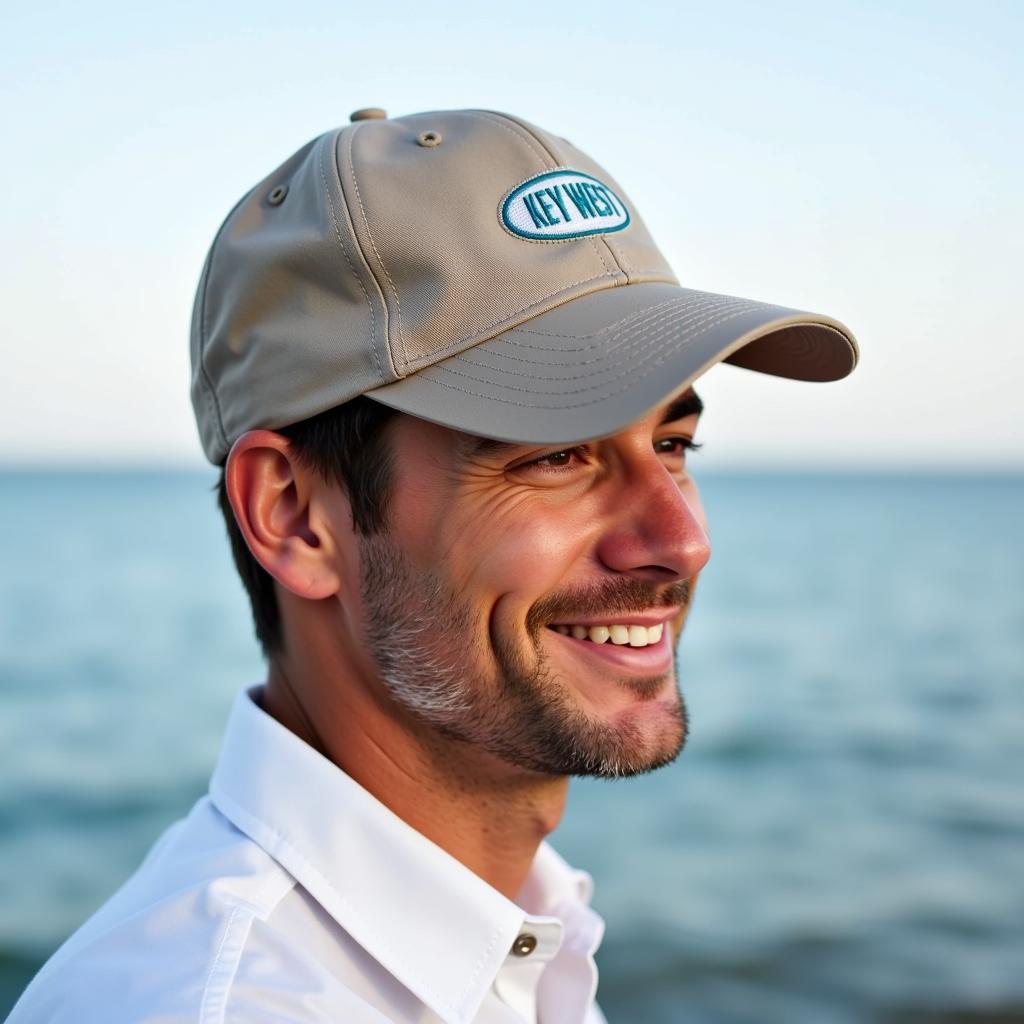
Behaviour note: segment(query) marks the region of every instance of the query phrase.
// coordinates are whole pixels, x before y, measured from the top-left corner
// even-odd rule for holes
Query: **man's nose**
[[[598,545],[598,556],[604,565],[611,570],[655,582],[667,583],[695,577],[710,559],[710,545],[695,487],[688,488],[689,498],[677,479],[658,461],[630,475],[617,498],[612,527],[604,532]]]

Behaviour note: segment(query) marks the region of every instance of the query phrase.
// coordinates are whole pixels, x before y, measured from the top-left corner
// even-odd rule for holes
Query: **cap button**
[[[381,108],[361,108],[350,114],[350,122],[357,122],[367,120],[387,119],[387,112]]]

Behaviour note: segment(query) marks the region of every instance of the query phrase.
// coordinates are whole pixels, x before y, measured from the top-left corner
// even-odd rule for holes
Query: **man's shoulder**
[[[172,825],[152,847],[139,867],[112,897],[60,947],[29,985],[9,1019],[10,1024],[102,1021],[106,1024],[146,1020],[219,1022],[253,921],[266,919],[296,882],[271,856],[235,827],[204,796],[186,817]]]
[[[198,801],[187,816],[172,824],[156,841],[136,870],[112,897],[64,944],[69,952],[100,942],[113,933],[145,928],[149,937],[172,939],[175,935],[217,931],[234,911],[248,911],[257,916],[267,916],[296,882],[273,857],[233,824],[213,804],[207,796]]]

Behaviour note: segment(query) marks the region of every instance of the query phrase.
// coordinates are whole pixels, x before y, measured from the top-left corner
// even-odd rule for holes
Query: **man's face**
[[[674,648],[693,594],[694,581],[709,557],[704,515],[685,461],[701,407],[692,391],[611,438],[564,448],[489,442],[402,415],[389,428],[394,467],[386,531],[359,541],[364,628],[371,657],[393,699],[445,737],[477,746],[510,764],[542,773],[611,776],[635,774],[666,764],[678,754],[686,737],[686,714],[674,667]]]

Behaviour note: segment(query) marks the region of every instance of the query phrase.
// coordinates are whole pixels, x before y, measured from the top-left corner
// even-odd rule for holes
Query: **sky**
[[[847,381],[824,385],[775,380],[727,366],[715,367],[698,385],[708,407],[701,433],[707,466],[922,467],[930,469],[1024,469],[1024,419],[1019,410],[1024,354],[1016,305],[1024,259],[1024,4],[1016,2],[761,2],[502,5],[391,3],[183,3],[171,5],[44,3],[9,9],[0,49],[0,154],[6,171],[0,213],[3,372],[0,376],[0,464],[203,465],[189,400],[188,330],[193,295],[205,253],[220,222],[240,196],[309,139],[346,121],[356,108],[379,105],[393,114],[471,106],[508,111],[572,140],[622,184],[684,285],[828,313],[850,326],[861,343],[862,363]]]

